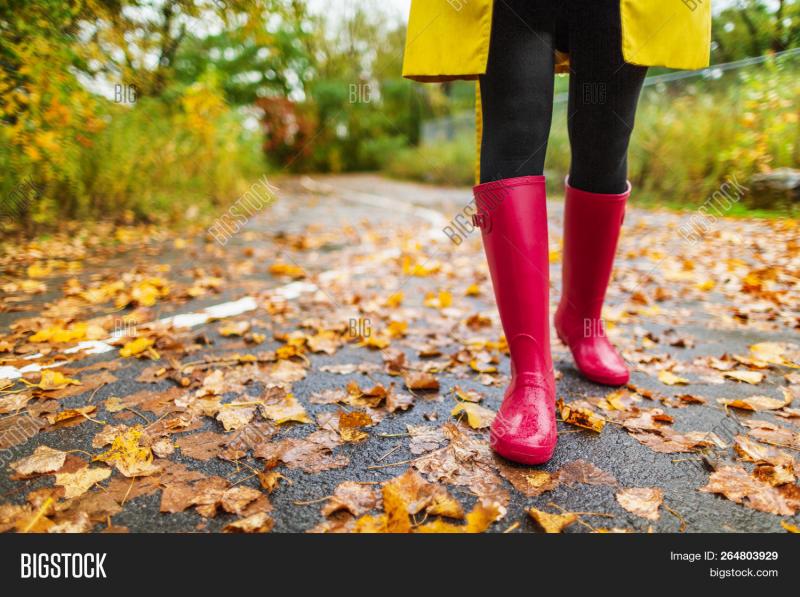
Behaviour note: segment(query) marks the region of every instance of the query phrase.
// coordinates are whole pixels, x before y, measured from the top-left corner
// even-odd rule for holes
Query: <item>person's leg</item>
[[[549,266],[545,183],[542,171],[551,115],[553,67],[552,44],[552,18],[549,0],[499,0],[495,6],[488,72],[481,80],[484,131],[481,155],[481,183],[474,190],[477,213],[473,219],[480,228],[499,313],[511,357],[511,381],[491,428],[491,445],[498,454],[518,462],[534,464],[549,460],[554,450],[557,437],[555,417],[555,388],[549,338]]]
[[[619,0],[572,0],[568,17],[571,66],[568,123],[572,154],[571,168],[566,188],[564,214],[564,245],[562,265],[562,294],[554,324],[561,340],[569,346],[579,370],[590,380],[609,385],[625,384],[629,378],[627,365],[605,335],[601,314],[630,187],[627,181],[627,153],[636,107],[646,68],[625,63],[622,56]]]
[[[542,175],[552,114],[554,58],[553,49],[555,26],[555,10],[549,0],[500,0],[495,2],[489,55],[486,74],[480,78],[483,131],[480,158],[480,181],[484,182],[528,175]]]
[[[627,156],[630,137],[633,130],[637,104],[647,68],[627,63],[623,60],[619,0],[572,0],[569,8],[568,23],[571,68],[568,107],[568,127],[572,156],[569,177],[571,187],[594,193],[623,193],[627,186]]]

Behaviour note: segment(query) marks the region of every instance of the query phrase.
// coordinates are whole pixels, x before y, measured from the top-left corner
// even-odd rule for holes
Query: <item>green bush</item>
[[[190,207],[198,214],[208,213],[235,200],[265,169],[260,133],[245,130],[241,116],[227,106],[213,82],[199,82],[168,98],[142,98],[130,107],[99,101],[98,117],[104,124],[92,133],[86,131],[78,144],[57,139],[48,152],[33,152],[6,128],[0,136],[0,166],[7,173],[0,186],[4,198],[10,196],[18,186],[29,179],[39,192],[31,201],[13,206],[13,215],[19,222],[47,227],[65,218],[116,219],[122,218],[155,221],[180,221]],[[57,168],[47,166],[56,159]]]
[[[629,175],[635,190],[634,200],[687,208],[701,204],[727,180],[733,178],[743,185],[755,174],[782,167],[796,167],[800,160],[800,126],[797,107],[800,103],[800,68],[787,62],[771,61],[716,81],[696,80],[686,83],[648,87],[642,94],[630,149]],[[444,184],[472,184],[475,155],[470,153],[473,144],[471,137],[465,134],[459,141],[438,145],[424,145],[398,154],[386,165],[386,172],[393,176]],[[569,168],[570,154],[566,122],[566,105],[560,104],[555,107],[545,167],[549,187],[559,189]]]
[[[396,153],[388,162],[384,171],[391,176],[398,178],[410,179],[428,183],[454,185],[471,185],[474,180],[475,148],[474,138],[470,137],[462,137],[450,142],[443,142],[433,145],[425,145],[415,148],[405,149]]]

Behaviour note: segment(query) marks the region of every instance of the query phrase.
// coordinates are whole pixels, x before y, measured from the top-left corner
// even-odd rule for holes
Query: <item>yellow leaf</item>
[[[160,356],[152,347],[154,344],[154,339],[144,337],[140,337],[125,344],[120,350],[120,356],[125,358],[133,356],[149,356],[156,359]]]
[[[723,376],[734,380],[747,383],[753,385],[759,384],[765,377],[764,373],[753,371],[730,371],[723,373]]]
[[[709,279],[696,285],[697,289],[703,291],[711,291],[716,285],[716,281]]]
[[[411,524],[408,512],[408,506],[402,498],[400,491],[394,484],[388,483],[383,486],[383,504],[386,515],[386,528],[385,532],[392,533],[408,533],[411,529]]]
[[[262,414],[276,423],[280,424],[292,421],[303,423],[309,423],[311,422],[303,406],[297,400],[293,394],[289,393],[284,396],[281,402],[274,404],[261,404]]]
[[[495,412],[472,402],[460,402],[451,410],[451,415],[456,416],[462,412],[466,412],[468,424],[474,429],[482,429],[490,426],[495,417]]]
[[[426,293],[423,304],[428,307],[440,309],[444,309],[450,307],[452,304],[453,298],[451,293],[445,290],[437,292],[430,292]]]
[[[785,520],[781,520],[781,525],[787,532],[796,534],[800,532],[800,527],[797,526]]]
[[[505,514],[505,508],[494,503],[487,505],[480,501],[478,501],[473,510],[466,515],[466,525],[457,525],[437,520],[420,526],[414,531],[420,533],[481,533],[487,530],[491,524],[500,518]]]
[[[359,344],[359,346],[377,349],[379,350],[388,347],[390,344],[390,340],[386,337],[378,334],[374,334],[362,339],[362,340]]]
[[[48,369],[42,371],[39,382],[35,384],[22,380],[23,382],[32,387],[37,387],[42,390],[48,391],[62,389],[70,385],[81,385],[80,381],[76,379],[66,377],[60,372]]]
[[[479,373],[496,373],[498,370],[496,366],[491,365],[487,365],[483,366],[479,363],[477,359],[474,358],[470,360],[470,368]]]
[[[528,510],[529,516],[547,533],[561,533],[565,528],[578,520],[578,516],[574,513],[554,514],[548,513],[532,507]]]
[[[390,295],[385,301],[385,305],[390,308],[395,308],[399,307],[402,302],[404,298],[404,294],[401,290]]]
[[[595,413],[587,408],[571,406],[563,401],[563,399],[559,399],[557,403],[557,407],[564,422],[573,425],[600,433],[603,429],[605,424],[605,420]]]
[[[109,449],[105,452],[95,457],[94,460],[104,462],[117,468],[126,477],[146,476],[158,471],[158,467],[153,466],[153,456],[150,446],[142,445],[143,429],[138,425],[124,431],[114,438]]]
[[[250,322],[246,321],[240,321],[238,322],[233,322],[219,328],[219,333],[223,336],[227,337],[238,336],[242,336],[250,330]]]
[[[39,278],[49,276],[52,272],[52,268],[43,265],[39,263],[34,263],[27,268],[27,274],[29,278]]]
[[[305,278],[306,274],[302,268],[295,265],[282,262],[279,261],[272,264],[269,268],[270,273],[275,276],[286,276],[295,279]]]
[[[358,411],[347,412],[341,411],[338,418],[339,428],[339,433],[342,439],[347,442],[359,442],[367,438],[368,434],[362,430],[362,428],[373,424],[373,420],[366,412]]]
[[[408,323],[404,321],[396,321],[392,320],[387,327],[388,334],[392,337],[401,337],[405,336],[408,327]]]
[[[465,292],[465,296],[479,296],[481,293],[480,287],[476,284],[474,283],[472,284],[466,288]]]
[[[106,479],[111,476],[111,469],[107,468],[93,468],[85,467],[75,472],[59,473],[55,475],[55,484],[65,487],[64,499],[71,499],[82,495],[97,483]]]
[[[772,364],[782,365],[794,367],[799,366],[784,356],[788,349],[786,343],[774,342],[762,342],[750,346],[750,351],[754,358]]]
[[[663,370],[658,373],[658,379],[663,383],[670,386],[675,385],[686,385],[691,382],[687,379],[676,375],[670,371]]]
[[[80,341],[86,339],[89,328],[88,324],[84,323],[77,323],[66,328],[59,326],[53,326],[40,330],[29,338],[30,341],[36,343],[44,342],[65,343]]]

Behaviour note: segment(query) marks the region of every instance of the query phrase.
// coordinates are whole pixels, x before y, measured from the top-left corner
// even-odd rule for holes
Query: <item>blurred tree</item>
[[[800,2],[796,0],[737,0],[716,15],[712,22],[713,52],[713,62],[728,62],[751,56],[759,56],[767,52],[776,52],[800,46]]]

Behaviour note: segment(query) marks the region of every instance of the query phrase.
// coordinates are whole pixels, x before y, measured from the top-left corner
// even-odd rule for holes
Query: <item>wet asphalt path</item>
[[[657,523],[644,520],[624,511],[616,502],[612,487],[587,485],[561,486],[536,498],[527,498],[512,490],[507,516],[492,528],[501,532],[515,522],[521,523],[515,532],[536,531],[524,510],[532,506],[554,512],[551,503],[570,511],[606,513],[608,517],[586,518],[597,526],[675,532],[684,524],[688,532],[781,532],[779,517],[748,509],[720,497],[697,491],[707,480],[707,472],[684,460],[686,455],[654,453],[619,427],[608,424],[600,436],[560,424],[560,441],[554,459],[542,468],[552,472],[569,462],[583,458],[610,473],[625,487],[662,487],[666,503],[678,516],[663,511]],[[226,259],[235,260],[246,250],[271,256],[275,232],[301,233],[309,226],[330,229],[366,225],[378,229],[435,230],[432,218],[420,217],[413,206],[437,211],[450,221],[470,200],[469,189],[438,189],[383,180],[370,176],[317,177],[310,187],[296,178],[278,182],[281,192],[279,201],[227,244],[216,263],[200,263],[206,267],[225,267]],[[404,472],[406,465],[368,470],[377,463],[401,462],[413,458],[405,440],[378,436],[404,433],[408,424],[428,424],[434,416],[438,425],[450,419],[452,385],[475,389],[487,395],[483,405],[495,410],[499,405],[503,390],[439,373],[440,397],[418,399],[413,409],[385,417],[364,442],[339,448],[351,461],[348,467],[310,475],[297,470],[280,469],[291,481],[270,495],[276,531],[303,532],[321,522],[320,503],[296,505],[330,495],[339,483],[349,480],[381,482]],[[236,518],[225,513],[208,520],[191,511],[168,515],[159,513],[160,492],[130,500],[112,522],[133,531],[182,532],[201,530],[217,531]],[[749,332],[745,330],[712,330],[688,303],[691,313],[679,331],[699,339],[694,348],[678,349],[681,360],[709,354],[742,353],[754,342],[769,340],[797,340],[791,332]],[[312,417],[333,407],[311,404],[305,399],[313,393],[342,387],[350,378],[368,384],[360,374],[340,375],[318,371],[319,365],[370,362],[381,364],[381,353],[347,344],[334,355],[309,355],[312,365],[306,378],[294,384],[293,391]],[[714,406],[714,398],[731,395],[730,385],[700,384],[678,389],[684,393],[698,392],[709,399],[708,405],[668,410],[678,431],[722,429],[737,426],[736,417]],[[223,289],[221,294],[178,305],[165,304],[157,316],[192,311],[285,283],[265,276],[263,270],[243,275],[238,286]],[[58,449],[94,451],[90,443],[98,428],[89,423],[39,435],[13,449],[21,456],[30,454],[41,442]],[[327,271],[331,263],[352,264],[351,256],[360,252],[344,235],[340,243],[330,242],[323,251],[299,252],[292,258],[310,271]],[[563,376],[558,382],[558,395],[567,400],[604,394],[606,390],[580,379],[563,347],[555,346],[554,359]],[[111,396],[122,396],[144,389],[135,379],[150,362],[129,359],[125,367],[115,371],[118,381],[100,388],[91,399],[98,405]],[[10,480],[7,467],[0,476],[0,502],[21,502],[28,492],[51,482],[49,477],[20,482]],[[231,478],[244,477],[235,464],[217,459],[198,461],[176,452],[171,458],[203,473]],[[186,253],[166,248],[151,255],[123,256],[119,259],[157,259],[172,266],[172,274],[179,278],[183,269],[199,265],[185,262]],[[666,225],[679,221],[679,215],[631,211],[627,223],[633,227],[638,218],[663,219]],[[403,287],[408,298],[435,286],[432,280],[413,279]],[[634,371],[632,382],[645,388],[665,390],[651,375]],[[214,323],[196,328],[214,341],[209,353],[225,343]],[[475,237],[463,244],[465,261],[483,258],[475,249]],[[308,429],[301,425],[285,427],[277,438],[307,435]],[[87,393],[62,400],[62,408],[84,406],[89,398]],[[115,351],[86,358],[74,366],[86,366],[116,357]],[[449,488],[467,509],[476,499],[464,489]],[[554,231],[561,222],[561,204],[554,201],[549,212]],[[368,205],[374,195],[406,207],[398,209]],[[658,335],[671,326],[666,323],[637,323]],[[387,385],[398,380],[379,371],[372,374],[373,380]],[[470,300],[477,310],[492,309],[486,296]],[[4,326],[29,313],[2,315],[0,322]],[[222,431],[217,422],[206,418],[201,430]],[[150,390],[168,390],[172,384],[167,381],[146,387]],[[269,339],[261,348],[275,348],[280,344]],[[558,281],[559,265],[554,263],[551,274]],[[583,532],[588,529],[574,524],[569,532]],[[44,295],[37,299],[42,305],[53,296]],[[255,478],[243,483],[258,488]],[[553,303],[557,303],[558,293],[554,284]],[[81,275],[92,276],[91,265]],[[504,360],[500,370],[507,371],[508,363]],[[755,393],[741,387],[742,395]]]

